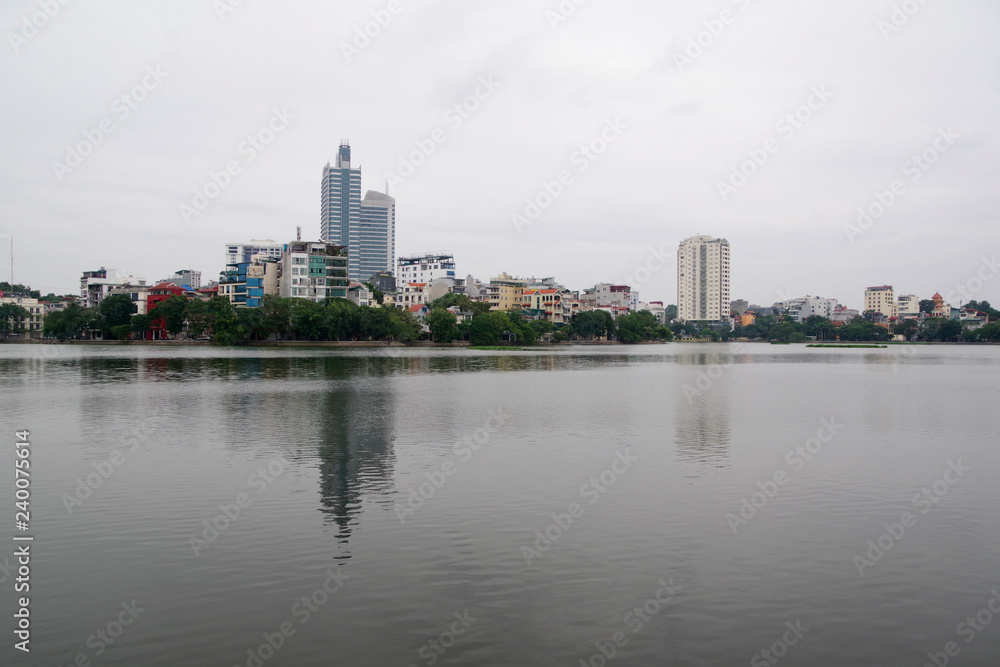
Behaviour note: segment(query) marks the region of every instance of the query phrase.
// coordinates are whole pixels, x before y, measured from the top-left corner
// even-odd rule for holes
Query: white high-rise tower
[[[683,321],[719,321],[728,320],[730,313],[730,249],[728,240],[706,236],[696,236],[683,240],[679,246],[677,258],[677,294],[678,318]]]

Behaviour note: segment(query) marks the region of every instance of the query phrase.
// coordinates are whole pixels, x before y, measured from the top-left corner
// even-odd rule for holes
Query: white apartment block
[[[696,236],[683,240],[679,246],[677,256],[677,289],[678,319],[685,321],[728,321],[730,313],[730,248],[728,240],[706,236]]]
[[[874,311],[881,314],[887,318],[897,317],[897,307],[893,287],[889,285],[880,286],[868,287],[865,292],[865,301],[864,312]]]
[[[320,242],[308,242],[296,241],[286,244],[286,250],[281,259],[279,285],[279,295],[284,298],[302,298],[320,303],[328,298],[347,298],[348,282],[348,264],[347,249],[337,245]]]
[[[80,283],[80,306],[96,309],[104,298],[110,295],[114,290],[134,286],[146,286],[146,280],[135,277],[115,269],[108,269],[102,267],[98,270],[84,272]]]
[[[251,262],[256,255],[260,254],[280,261],[284,251],[284,245],[268,239],[266,240],[252,240],[247,243],[226,243],[226,260],[224,264],[227,265]],[[191,288],[197,289],[192,283]]]
[[[608,283],[601,283],[592,288],[588,288],[578,297],[583,303],[594,308],[615,307],[616,311],[627,310],[631,309],[638,299],[638,292],[633,300],[630,286],[624,285],[615,285]]]
[[[115,287],[110,290],[108,295],[123,294],[127,296],[136,304],[137,308],[136,314],[148,315],[147,300],[151,286],[142,286],[131,286]]]
[[[793,299],[784,302],[784,306],[790,316],[798,322],[803,323],[811,316],[819,316],[832,320],[834,314],[839,304],[837,299],[808,296]]]
[[[899,318],[918,317],[920,312],[919,307],[919,298],[915,295],[899,295],[897,298],[897,315]]]
[[[634,308],[634,312],[647,311],[654,315],[660,324],[662,325],[666,324],[666,312],[664,304],[661,302],[645,302],[639,301]]]
[[[28,316],[19,324],[24,328],[23,332],[19,332],[20,337],[25,338],[42,338],[43,320],[46,313],[44,304],[33,298],[16,296],[9,297],[5,296],[0,298],[0,304],[11,304],[19,306],[28,312]]]
[[[454,255],[445,253],[431,253],[421,255],[397,258],[396,279],[403,283],[428,283],[439,278],[445,278],[456,279]]]

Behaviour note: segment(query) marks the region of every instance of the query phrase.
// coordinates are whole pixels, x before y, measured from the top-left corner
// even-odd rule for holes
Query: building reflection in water
[[[234,358],[210,360],[200,371],[220,383],[221,393],[217,400],[219,426],[217,435],[227,440],[227,447],[266,461],[282,454],[302,470],[319,469],[319,510],[334,533],[339,547],[336,559],[350,558],[347,544],[365,505],[390,501],[395,460],[394,448],[396,409],[395,384],[400,362],[390,359],[372,360],[342,356],[277,358]]]
[[[323,394],[317,415],[319,433],[320,509],[337,528],[337,539],[344,547],[360,517],[363,495],[368,502],[377,501],[378,496],[389,497],[392,491],[391,479],[395,460],[393,444],[395,439],[394,382],[389,378],[360,377],[330,388]],[[345,553],[340,558],[350,557]]]
[[[719,468],[728,466],[729,448],[731,438],[729,393],[733,382],[728,369],[735,359],[734,355],[726,352],[679,354],[676,361],[681,368],[677,390],[677,406],[675,414],[677,458],[683,462],[699,463],[705,466]]]

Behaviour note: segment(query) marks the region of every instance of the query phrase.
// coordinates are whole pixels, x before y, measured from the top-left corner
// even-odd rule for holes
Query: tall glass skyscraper
[[[395,200],[387,194],[370,191],[361,200],[361,170],[351,168],[351,147],[345,140],[339,147],[335,167],[328,163],[324,168],[322,184],[321,225],[320,237],[322,241],[339,245],[348,248],[348,275],[352,280],[365,281],[376,273],[393,270],[395,255]]]

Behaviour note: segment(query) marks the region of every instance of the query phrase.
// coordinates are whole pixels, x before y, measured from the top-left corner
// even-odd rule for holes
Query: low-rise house
[[[347,295],[347,299],[358,306],[368,306],[372,305],[372,292],[363,284],[355,281],[351,281],[348,288]]]
[[[23,338],[41,338],[43,333],[43,319],[45,314],[45,304],[33,298],[18,296],[0,296],[0,304],[12,304],[20,307],[27,311],[28,315],[20,324],[22,331],[11,334]]]
[[[426,291],[427,283],[403,283],[401,288],[396,295],[395,300],[397,307],[404,308],[408,308],[413,305],[427,303],[427,296]]]

